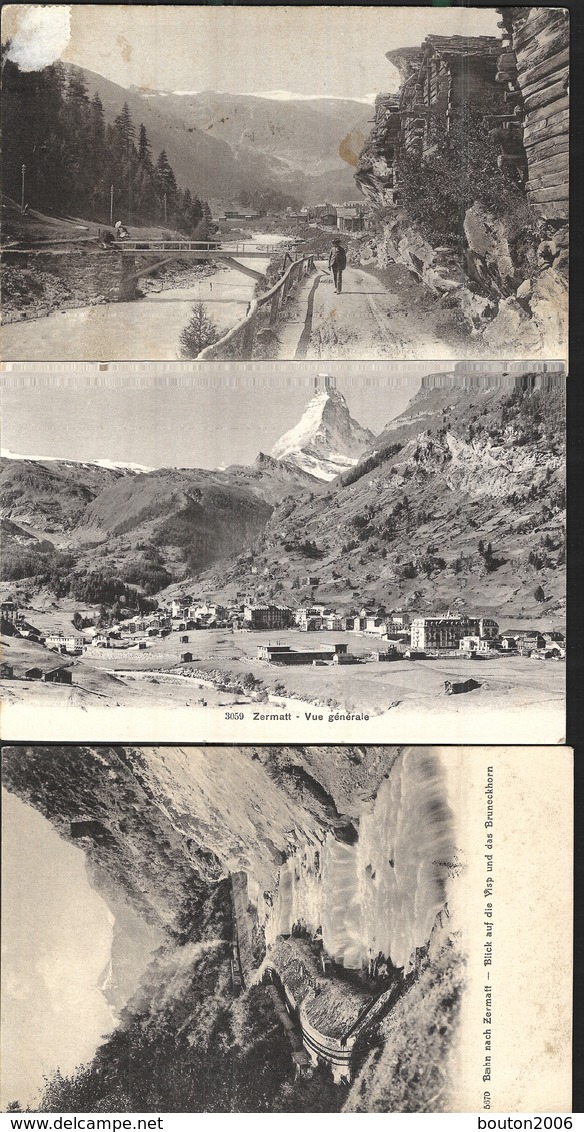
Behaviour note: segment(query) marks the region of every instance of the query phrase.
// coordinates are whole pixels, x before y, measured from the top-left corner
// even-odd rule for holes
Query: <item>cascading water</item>
[[[281,869],[278,897],[268,923],[268,939],[290,934],[296,922],[313,934],[320,926],[325,950],[337,962],[354,970],[372,964],[380,954],[396,968],[409,971],[416,949],[428,943],[437,915],[446,903],[446,881],[455,855],[454,820],[447,799],[447,784],[439,753],[415,748],[403,752],[380,787],[372,811],[361,814],[358,841],[353,845],[344,844],[329,833],[320,852],[311,845],[295,854]]]

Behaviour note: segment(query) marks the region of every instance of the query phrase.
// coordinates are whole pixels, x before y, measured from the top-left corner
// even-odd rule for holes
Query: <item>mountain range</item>
[[[273,600],[296,605],[301,598],[319,599],[337,608],[398,603],[417,608],[480,606],[482,614],[532,615],[538,612],[560,620],[564,606],[564,396],[562,383],[538,390],[487,383],[480,392],[451,375],[428,376],[403,413],[385,425],[377,437],[352,418],[343,395],[328,384],[314,393],[297,425],[249,467],[235,465],[221,470],[163,468],[150,472],[61,461],[3,460],[0,467],[0,503],[4,535],[3,579],[14,582],[48,570],[51,556],[65,551],[73,555],[75,571],[104,570],[132,583],[148,575],[150,594],[194,575],[210,590],[231,598],[243,588],[260,601]]]
[[[312,204],[327,200],[340,201],[355,197],[354,169],[368,130],[371,107],[358,101],[321,98],[286,99],[213,92],[179,93],[121,87],[91,70],[72,68],[84,77],[90,97],[99,92],[107,121],[111,123],[126,102],[136,128],[143,122],[155,155],[164,148],[179,184],[220,207],[236,202],[244,192],[253,208],[253,196],[278,191],[301,203]]]

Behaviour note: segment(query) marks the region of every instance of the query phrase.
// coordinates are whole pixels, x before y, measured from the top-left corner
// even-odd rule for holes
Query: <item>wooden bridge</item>
[[[286,257],[292,261],[289,244],[258,243],[250,241],[222,244],[215,240],[199,241],[184,239],[136,239],[128,238],[114,245],[115,251],[121,254],[119,293],[119,301],[127,301],[136,297],[136,285],[138,279],[177,259],[188,259],[203,261],[224,261],[236,270],[256,280],[263,278],[263,274],[241,260],[265,259],[278,251],[284,251]]]

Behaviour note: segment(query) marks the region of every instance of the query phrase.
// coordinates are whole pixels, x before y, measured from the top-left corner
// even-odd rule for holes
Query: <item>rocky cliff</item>
[[[362,151],[355,179],[371,202],[374,216],[373,234],[360,245],[360,258],[367,263],[374,257],[382,270],[395,262],[403,264],[428,286],[443,306],[457,310],[460,331],[480,355],[495,356],[510,352],[529,357],[566,356],[567,320],[567,28],[566,14],[516,8],[502,10],[505,41],[428,36],[420,48],[388,56],[400,71],[401,85],[398,93],[377,97],[373,127]]]
[[[357,463],[317,495],[288,500],[277,508],[255,545],[254,564],[281,584],[279,600],[293,604],[306,591],[306,543],[318,561],[318,600],[347,612],[356,605],[399,607],[404,603],[419,611],[439,606],[480,609],[484,615],[561,616],[564,608],[565,514],[564,446],[565,378],[561,375],[532,375],[542,388],[534,388],[527,374],[499,382],[489,376],[429,375],[405,411],[386,426]],[[534,595],[541,584],[547,599],[543,606]],[[239,581],[248,585],[244,567],[239,567]],[[492,555],[485,557],[481,549],[491,545]]]

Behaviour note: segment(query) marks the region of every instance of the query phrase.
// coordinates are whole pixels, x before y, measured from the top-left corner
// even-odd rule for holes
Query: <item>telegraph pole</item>
[[[164,215],[165,225],[167,222],[167,193],[164,193]]]
[[[114,186],[115,185],[111,184],[110,189],[110,225],[114,226],[113,225],[113,215],[114,193]]]
[[[21,212],[24,212],[25,202],[25,182],[26,166],[23,162],[21,172]]]

